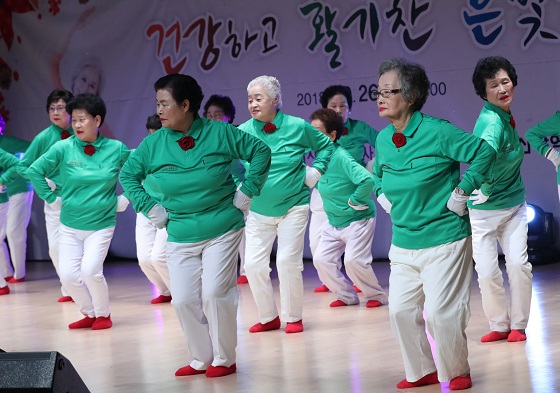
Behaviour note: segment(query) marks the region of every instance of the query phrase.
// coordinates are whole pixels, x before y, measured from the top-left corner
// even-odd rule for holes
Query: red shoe
[[[72,297],[68,296],[63,296],[58,299],[58,302],[73,302],[73,301]]]
[[[6,295],[10,293],[10,290],[8,286],[7,285],[4,287],[0,288],[0,295]]]
[[[510,331],[505,332],[491,331],[491,332],[483,336],[482,336],[480,341],[484,343],[489,342],[493,342],[507,339],[510,333]]]
[[[13,276],[7,276],[9,277],[4,277],[4,278],[7,282],[13,278]]]
[[[189,376],[201,374],[205,374],[207,370],[197,370],[193,368],[189,365],[186,366],[181,368],[180,368],[175,372],[175,376]]]
[[[472,380],[469,373],[465,376],[459,376],[452,379],[449,384],[449,390],[460,390],[467,389],[472,387]]]
[[[106,317],[97,317],[94,322],[92,326],[92,330],[98,330],[107,329],[112,327],[112,322],[111,320],[110,315]]]
[[[369,308],[373,308],[382,306],[382,303],[377,300],[370,300],[366,302],[366,307]]]
[[[413,388],[428,385],[434,384],[438,384],[439,382],[437,375],[437,371],[432,373],[428,374],[418,380],[414,382],[410,382],[405,379],[404,379],[395,386],[400,389]]]
[[[25,281],[25,277],[24,277],[17,279],[15,277],[11,277],[8,281],[8,283],[14,284],[15,283],[20,283]]]
[[[210,378],[219,377],[220,377],[232,374],[236,372],[236,365],[235,363],[229,367],[221,366],[214,366],[210,365],[208,369],[206,371],[206,377]]]
[[[507,339],[508,342],[517,342],[526,341],[527,337],[526,338],[525,330],[512,329]]]
[[[315,293],[328,292],[330,291],[328,287],[324,284],[320,286],[315,288],[314,291]]]
[[[172,296],[160,295],[159,296],[151,300],[151,304],[155,304],[171,302],[172,298]]]
[[[85,316],[84,318],[78,321],[72,323],[68,325],[69,329],[76,329],[91,328],[94,324],[96,322],[96,318],[88,317],[90,316]]]
[[[295,322],[289,322],[286,324],[285,333],[289,334],[292,333],[296,333],[303,332],[304,329],[302,320]]]
[[[348,304],[341,300],[334,300],[330,305],[330,307],[337,307],[348,306]]]
[[[254,333],[268,331],[273,330],[277,330],[280,328],[281,322],[279,316],[278,316],[274,319],[264,324],[260,323],[258,323],[252,326],[249,330],[249,332]]]
[[[248,280],[246,276],[244,275],[242,275],[237,278],[237,284],[241,285],[244,284],[248,284]]]
[[[357,293],[361,293],[362,291],[355,285],[353,285],[353,287],[356,292]]]

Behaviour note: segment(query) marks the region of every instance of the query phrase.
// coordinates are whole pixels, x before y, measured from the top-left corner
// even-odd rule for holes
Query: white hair
[[[276,107],[279,110],[282,106],[282,99],[281,86],[279,81],[275,77],[271,76],[264,75],[256,78],[249,82],[247,89],[248,93],[252,87],[257,86],[262,86],[268,96],[272,99],[278,97],[278,103]]]

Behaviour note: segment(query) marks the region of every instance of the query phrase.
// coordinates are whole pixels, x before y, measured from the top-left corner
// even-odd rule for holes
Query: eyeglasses
[[[206,113],[206,117],[209,119],[222,120],[224,116],[224,112],[220,111],[215,111],[217,112],[208,112]]]
[[[52,113],[57,112],[61,113],[66,110],[66,107],[64,106],[52,106],[50,107],[49,108],[49,112]]]
[[[373,91],[372,94],[376,101],[379,96],[380,96],[384,98],[389,98],[395,94],[400,93],[401,91],[400,87],[399,89],[388,89],[377,91]]]

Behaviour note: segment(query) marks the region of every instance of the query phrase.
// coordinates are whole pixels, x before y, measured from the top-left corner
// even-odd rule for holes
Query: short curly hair
[[[476,94],[484,100],[486,100],[486,80],[494,78],[501,68],[507,73],[512,82],[514,87],[517,86],[517,74],[514,66],[505,58],[501,56],[490,56],[479,59],[475,67],[472,77],[473,84]]]
[[[215,94],[211,95],[207,102],[205,103],[204,108],[203,117],[206,117],[209,106],[216,106],[222,109],[224,113],[228,118],[228,122],[231,124],[234,120],[236,111],[234,104],[229,96]]]
[[[335,137],[334,142],[338,141],[341,137],[345,129],[344,124],[343,118],[336,112],[330,109],[326,108],[321,108],[316,110],[311,114],[310,119],[311,121],[318,120],[322,122],[328,134],[332,134],[333,130],[335,133]]]
[[[397,75],[401,94],[404,99],[409,102],[413,102],[410,108],[414,111],[420,111],[424,105],[429,95],[430,85],[429,79],[423,66],[419,64],[411,62],[405,59],[390,59],[383,62],[379,67],[379,77],[387,72],[394,71]]]
[[[329,100],[336,95],[340,94],[344,95],[347,101],[349,110],[352,110],[352,106],[353,102],[352,97],[352,92],[350,87],[345,85],[330,85],[321,93],[320,100],[321,105],[323,108],[327,108]]]

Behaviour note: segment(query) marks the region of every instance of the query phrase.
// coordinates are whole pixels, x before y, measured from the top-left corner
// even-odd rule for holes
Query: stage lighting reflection
[[[540,264],[556,262],[557,253],[555,248],[554,221],[552,213],[546,212],[540,207],[536,205],[527,203],[528,239],[527,245],[528,249],[529,261],[534,264]]]

